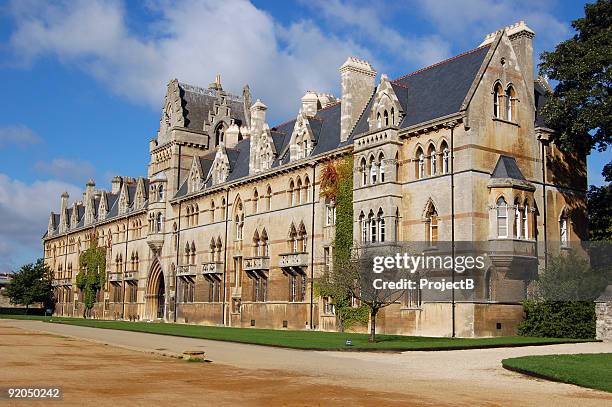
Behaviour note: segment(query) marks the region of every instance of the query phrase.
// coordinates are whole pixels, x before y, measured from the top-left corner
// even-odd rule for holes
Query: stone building
[[[558,149],[537,112],[542,105],[548,84],[542,78],[534,79],[533,31],[521,22],[489,34],[479,47],[391,81],[385,74],[380,77],[368,62],[351,57],[340,67],[341,96],[306,91],[295,118],[271,127],[266,120],[267,105],[257,99],[253,104],[248,85],[239,97],[223,90],[219,76],[207,89],[172,81],[168,84],[157,136],[149,142],[150,159],[146,178],[114,177],[110,191],[97,190],[93,181],[88,182],[82,197],[70,204],[68,194],[62,195],[59,214],[52,213],[44,239],[44,259],[54,272],[58,315],[80,315],[83,305],[75,283],[79,254],[94,237],[107,248],[107,284],[93,310],[94,317],[170,321],[225,326],[336,330],[335,310],[326,298],[318,298],[312,284],[331,261],[336,209],[319,196],[320,171],[331,160],[351,155],[354,162],[354,239],[361,244],[372,245],[395,241],[481,241],[505,243],[504,254],[491,253],[491,266],[477,281],[480,300],[449,303],[408,296],[380,312],[377,327],[383,333],[450,336],[452,318],[458,336],[512,335],[523,315],[520,303],[534,274],[508,271],[516,261],[543,263],[544,255],[585,237],[586,166],[584,157],[572,157]]]

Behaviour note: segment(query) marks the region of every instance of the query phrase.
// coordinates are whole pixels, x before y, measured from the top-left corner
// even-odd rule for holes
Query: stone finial
[[[220,91],[224,89],[222,89],[221,80],[221,74],[219,73],[217,73],[215,77],[215,81],[209,84],[209,89],[212,89]]]

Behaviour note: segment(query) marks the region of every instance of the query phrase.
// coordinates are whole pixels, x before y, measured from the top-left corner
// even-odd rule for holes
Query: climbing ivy
[[[97,238],[92,237],[90,241],[90,247],[80,254],[79,258],[80,270],[76,278],[76,285],[81,291],[83,296],[82,300],[84,304],[83,318],[86,318],[89,314],[94,305],[98,291],[101,290],[105,282],[106,256],[106,249],[97,245]]]
[[[339,160],[328,162],[321,172],[321,196],[334,202],[336,210],[335,239],[333,245],[333,270],[324,272],[317,285],[317,289],[320,295],[330,297],[335,305],[340,331],[356,324],[363,325],[368,323],[369,311],[367,306],[351,307],[351,296],[346,284],[345,277],[340,271],[349,266],[353,242],[353,163],[352,156],[347,156]]]

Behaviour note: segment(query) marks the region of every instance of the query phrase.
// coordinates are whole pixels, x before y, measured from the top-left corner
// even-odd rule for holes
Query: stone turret
[[[372,67],[369,62],[353,57],[349,57],[344,64],[340,67],[342,92],[341,97],[341,131],[340,138],[343,142],[347,140],[358,119],[369,100],[373,92],[377,72]]]
[[[61,196],[60,214],[60,218],[59,233],[63,233],[67,230],[68,226],[68,215],[67,211],[68,207],[68,201],[69,195],[67,191],[65,191]]]
[[[260,99],[256,99],[258,100],[252,105],[250,110],[251,114],[250,139],[250,150],[249,165],[251,169],[255,169],[257,160],[256,153],[257,155],[256,148],[259,143],[259,139],[266,126],[267,126],[265,121],[267,106],[262,103]]]

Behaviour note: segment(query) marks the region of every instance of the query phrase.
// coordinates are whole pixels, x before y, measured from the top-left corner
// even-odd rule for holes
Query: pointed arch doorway
[[[159,263],[156,259],[151,268],[147,282],[146,295],[146,304],[147,318],[151,320],[160,319],[165,319],[166,300],[165,295],[165,286],[164,275]]]

